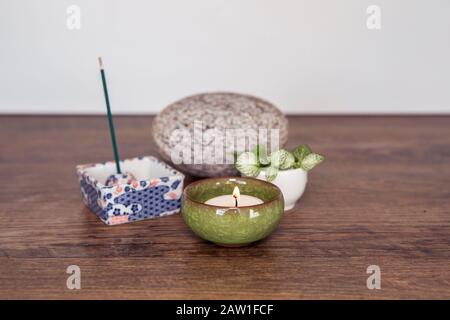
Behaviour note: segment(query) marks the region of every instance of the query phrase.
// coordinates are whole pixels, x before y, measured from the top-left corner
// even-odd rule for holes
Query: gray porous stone
[[[288,132],[288,123],[286,118],[280,110],[272,104],[259,98],[242,94],[217,92],[199,94],[187,97],[176,102],[163,109],[153,121],[153,137],[162,158],[181,170],[194,176],[205,177],[238,175],[231,162],[235,151],[241,152],[252,147],[258,143],[264,142],[264,136],[267,137],[268,147],[271,148],[271,129],[278,129],[278,144],[280,148],[287,142]],[[174,153],[179,155],[178,160],[172,161]],[[184,161],[178,164],[173,162],[179,162],[181,157]],[[230,138],[230,132],[234,138]]]

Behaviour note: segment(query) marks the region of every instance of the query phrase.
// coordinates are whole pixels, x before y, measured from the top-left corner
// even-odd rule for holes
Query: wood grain
[[[290,117],[289,147],[305,142],[327,157],[325,162],[311,172],[306,192],[295,208],[286,214],[278,230],[266,240],[245,248],[222,248],[200,240],[189,231],[179,215],[113,227],[104,226],[82,203],[74,168],[76,164],[109,160],[113,158],[109,140],[106,118],[78,116],[1,116],[0,121],[0,176],[2,183],[0,191],[0,298],[74,299],[78,298],[101,299],[125,298],[146,299],[271,299],[317,299],[351,298],[374,299],[450,298],[450,117]],[[152,116],[118,117],[116,121],[117,136],[122,157],[157,154],[151,138]],[[65,268],[71,264],[79,265],[82,273],[82,290],[67,290]],[[380,265],[382,275],[382,290],[366,289],[366,267],[372,264]]]

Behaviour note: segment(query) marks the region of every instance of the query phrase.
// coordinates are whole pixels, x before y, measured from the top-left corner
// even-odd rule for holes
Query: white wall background
[[[206,91],[234,91],[258,95],[273,102],[287,113],[450,113],[450,0],[444,0],[223,0],[116,0],[0,0],[0,113],[104,113],[105,109],[96,57],[103,56],[109,83],[113,111],[117,113],[155,113],[173,101],[190,94]],[[373,3],[382,8],[382,28],[378,32],[366,28],[366,8]],[[81,7],[81,30],[71,30],[66,27],[66,9],[71,3]]]

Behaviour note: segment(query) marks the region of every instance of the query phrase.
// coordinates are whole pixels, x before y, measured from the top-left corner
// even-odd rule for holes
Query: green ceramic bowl
[[[284,201],[283,196],[279,188],[273,184],[265,181],[245,177],[220,177],[196,181],[187,186],[183,193],[182,204],[182,215],[186,223],[199,237],[223,246],[243,246],[266,237],[277,227],[284,213]],[[239,187],[241,195],[249,195],[262,199],[264,203],[257,205],[234,208],[209,205],[203,203],[214,197],[224,195],[231,195],[235,186]]]

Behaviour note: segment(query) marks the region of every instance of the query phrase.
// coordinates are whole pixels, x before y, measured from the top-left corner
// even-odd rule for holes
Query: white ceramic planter
[[[283,194],[285,202],[285,211],[292,209],[297,201],[298,201],[303,194],[307,183],[307,172],[300,168],[299,169],[283,170],[278,171],[277,177],[271,182],[279,187]],[[256,178],[263,180],[267,180],[264,168]]]

